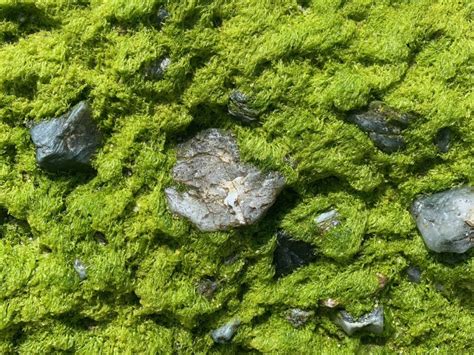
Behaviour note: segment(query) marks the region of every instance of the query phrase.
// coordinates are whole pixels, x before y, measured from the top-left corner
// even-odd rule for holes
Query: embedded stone
[[[224,344],[230,342],[237,331],[237,330],[240,325],[240,320],[236,319],[234,319],[219,328],[215,329],[216,330],[211,331],[211,336],[215,343]]]
[[[334,209],[320,214],[315,218],[315,221],[321,231],[326,232],[335,227],[341,224],[340,220],[339,219],[340,215],[337,210]]]
[[[212,299],[214,294],[218,287],[218,285],[215,281],[208,278],[207,278],[200,280],[197,286],[197,292],[201,295],[205,297],[206,299],[211,300]]]
[[[164,7],[160,7],[157,12],[156,14],[156,18],[157,24],[160,28],[168,18],[169,18],[170,14]]]
[[[370,313],[363,316],[357,319],[353,318],[348,312],[344,311],[340,311],[336,317],[335,322],[338,325],[344,330],[346,334],[351,335],[358,331],[362,330],[376,334],[380,334],[383,332],[384,324],[384,316],[383,307],[380,306]]]
[[[462,187],[418,198],[413,204],[411,212],[416,221],[417,226],[428,248],[439,253],[445,252],[458,253],[464,253],[474,246],[474,187]]]
[[[307,323],[310,318],[314,315],[314,311],[307,311],[297,308],[293,309],[292,309],[287,312],[286,319],[291,323],[293,327],[297,328],[302,326]]]
[[[87,278],[87,268],[80,259],[75,259],[74,262],[73,266],[75,270],[79,276],[80,280],[83,280]]]
[[[250,107],[249,99],[246,95],[239,91],[233,91],[230,96],[229,101],[228,109],[228,113],[232,116],[242,121],[247,123],[256,121],[258,117],[259,113],[258,111]]]
[[[452,128],[446,127],[439,129],[436,135],[434,142],[439,152],[444,153],[448,152],[450,147],[451,142],[453,133],[451,129]]]
[[[274,252],[273,261],[275,268],[275,277],[278,278],[289,274],[298,268],[306,265],[315,259],[313,248],[310,244],[302,241],[292,239],[285,233],[280,230],[277,234],[277,246]]]
[[[257,222],[273,204],[286,183],[284,178],[279,172],[271,172],[263,173],[250,164],[240,162],[240,155],[235,138],[230,134],[224,131],[216,129],[209,129],[199,133],[192,139],[178,147],[177,156],[177,162],[173,169],[173,177],[175,181],[186,186],[187,190],[183,191],[172,188],[165,189],[168,205],[171,211],[188,219],[202,231],[209,231],[226,230],[230,228],[249,225]]]
[[[39,166],[44,169],[55,172],[60,171],[68,171],[87,170],[91,168],[90,164],[93,156],[101,144],[101,135],[91,117],[91,108],[87,102],[83,101],[75,106],[63,116],[48,121],[44,121],[31,128],[30,132],[32,140],[36,147],[36,160]]]
[[[369,104],[368,110],[359,111],[348,115],[347,120],[352,123],[356,124],[362,131],[368,133],[369,137],[377,148],[386,153],[392,153],[400,150],[405,147],[405,142],[401,132],[408,126],[408,115],[399,113],[382,102],[378,101],[374,101]]]
[[[414,266],[409,266],[406,272],[407,273],[407,277],[410,282],[416,283],[420,283],[421,279],[421,271],[418,267]]]
[[[167,57],[164,58],[155,60],[154,60],[144,65],[144,75],[147,80],[162,80],[168,68],[171,63],[171,59]]]

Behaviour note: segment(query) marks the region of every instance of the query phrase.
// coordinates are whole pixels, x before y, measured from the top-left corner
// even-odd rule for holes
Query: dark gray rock
[[[62,116],[48,121],[44,121],[31,128],[30,132],[32,140],[36,147],[36,160],[39,166],[46,170],[55,172],[59,171],[82,170],[89,170],[91,159],[101,144],[101,135],[91,117],[91,109],[87,102],[83,101],[72,108],[69,112]]]
[[[171,63],[171,59],[167,57],[164,58],[155,60],[154,60],[145,64],[143,69],[145,78],[148,80],[150,80],[154,81],[163,79],[164,76],[168,68]]]
[[[341,224],[340,219],[340,215],[337,210],[333,209],[326,212],[319,214],[315,219],[315,221],[319,228],[322,232],[326,232],[337,226]]]
[[[274,252],[273,261],[275,268],[275,277],[278,278],[289,274],[298,268],[308,264],[315,259],[313,248],[311,244],[301,241],[292,239],[285,233],[280,230],[277,234],[277,246]]]
[[[247,123],[256,121],[259,115],[258,111],[250,107],[249,99],[246,95],[239,91],[233,91],[230,96],[229,101],[228,109],[228,113],[232,116],[242,121]]]
[[[80,259],[75,259],[74,262],[73,266],[75,270],[79,276],[80,280],[83,280],[87,278],[87,268]]]
[[[211,332],[211,336],[215,343],[224,344],[230,342],[237,330],[240,325],[240,320],[236,319],[234,319],[229,322],[223,326],[212,331]]]
[[[453,134],[452,130],[448,127],[444,127],[444,128],[439,129],[437,133],[434,141],[437,148],[439,152],[444,153],[448,152],[449,150]]]
[[[286,319],[296,328],[300,327],[307,323],[310,318],[314,315],[314,311],[307,311],[297,308],[288,311],[286,315]]]
[[[462,187],[419,198],[414,202],[411,211],[416,221],[417,226],[428,248],[436,252],[464,253],[474,246],[474,187]]]
[[[206,299],[211,300],[212,299],[214,294],[218,287],[218,286],[217,282],[208,278],[207,278],[200,280],[197,286],[197,292],[201,295],[205,297]]]
[[[386,153],[392,153],[402,149],[405,147],[405,142],[401,132],[408,126],[409,117],[407,115],[399,113],[382,102],[378,101],[372,101],[367,110],[359,111],[348,115],[347,120],[352,123],[356,124],[362,131],[368,133],[369,137],[380,150]]]
[[[421,279],[421,271],[418,267],[414,266],[409,266],[406,272],[407,274],[408,280],[414,283],[420,283]]]
[[[384,323],[384,316],[383,307],[380,306],[370,313],[363,316],[355,320],[350,314],[345,311],[342,311],[336,316],[335,323],[341,327],[346,333],[346,334],[351,335],[357,331],[363,330],[369,332],[377,334],[383,333]]]
[[[176,182],[184,184],[188,187],[187,191],[181,192],[174,188],[165,189],[166,198],[171,211],[189,219],[193,223],[202,231],[209,231],[226,230],[230,228],[248,225],[258,221],[273,204],[277,196],[284,186],[285,180],[283,176],[276,172],[263,173],[251,165],[240,162],[238,147],[234,137],[230,134],[224,131],[216,129],[211,129],[200,132],[192,139],[179,146],[177,153],[178,160],[173,170],[173,177]]]
[[[157,12],[156,15],[156,21],[158,26],[161,27],[169,17],[170,15],[170,14],[165,8],[161,7],[160,7]]]

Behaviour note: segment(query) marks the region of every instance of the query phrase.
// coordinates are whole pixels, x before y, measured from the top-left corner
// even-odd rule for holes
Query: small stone
[[[406,272],[407,272],[407,276],[408,280],[414,283],[420,283],[421,279],[421,271],[418,267],[414,266],[409,266]]]
[[[208,129],[197,134],[194,138],[179,146],[177,153],[177,162],[173,169],[173,176],[174,180],[187,186],[189,190],[182,192],[174,188],[165,189],[166,198],[171,211],[187,218],[202,231],[208,231],[227,230],[233,227],[246,226],[254,223],[259,220],[275,201],[277,196],[284,186],[285,180],[283,176],[276,172],[263,173],[250,164],[240,162],[240,155],[235,138],[230,134],[224,131],[216,129]]]
[[[275,268],[275,277],[278,278],[289,274],[300,267],[308,264],[315,259],[315,257],[312,246],[305,242],[291,239],[286,233],[279,231],[277,234],[277,246],[274,252],[273,261]]]
[[[144,75],[147,80],[162,80],[168,68],[171,63],[171,59],[167,57],[164,57],[166,58],[154,60],[144,65]]]
[[[448,152],[450,147],[452,137],[453,133],[450,127],[445,127],[440,129],[439,129],[436,135],[434,142],[439,152],[444,153]]]
[[[203,279],[198,283],[197,290],[198,293],[203,296],[207,299],[210,300],[212,299],[214,294],[218,287],[218,283],[208,278],[204,278],[206,279]]]
[[[335,227],[341,224],[340,220],[339,219],[340,216],[337,210],[334,209],[329,211],[322,213],[315,218],[315,221],[322,232],[326,232]]]
[[[286,319],[296,328],[300,327],[307,323],[310,317],[314,316],[314,311],[307,311],[297,308],[293,309],[292,309],[287,312]]]
[[[382,102],[378,101],[372,101],[369,106],[368,109],[351,114],[347,118],[348,121],[354,123],[363,131],[367,133],[377,148],[386,153],[392,153],[403,149],[405,146],[404,138],[401,134],[408,124],[408,115],[400,114]]]
[[[354,319],[350,314],[345,311],[341,311],[336,318],[335,323],[343,328],[342,329],[347,333],[345,334],[351,335],[357,331],[362,330],[370,332],[377,334],[381,334],[383,332],[384,322],[384,316],[383,307],[380,306],[370,313],[363,316],[358,319]]]
[[[74,260],[74,264],[73,266],[75,270],[79,276],[80,280],[83,280],[87,278],[87,268],[83,263],[81,260],[77,259]]]
[[[94,237],[99,244],[104,245],[104,246],[108,244],[107,240],[104,234],[100,232],[95,232],[94,235]]]
[[[232,116],[242,121],[247,123],[256,121],[259,114],[257,110],[250,108],[249,103],[248,97],[240,91],[233,91],[230,96],[228,108],[228,113]]]
[[[212,331],[211,332],[211,336],[215,343],[224,344],[230,342],[237,330],[240,325],[240,320],[234,319],[229,322],[223,326]]]
[[[170,14],[165,8],[161,7],[157,10],[156,17],[157,24],[160,28],[168,18],[169,18]]]
[[[414,202],[411,210],[412,214],[416,221],[417,226],[428,248],[439,253],[445,252],[458,253],[464,253],[474,246],[474,227],[471,226],[472,218],[474,211],[474,187],[464,187],[453,189],[427,196],[419,198]]]
[[[101,136],[96,126],[91,118],[91,110],[88,102],[82,101],[71,109],[69,112],[59,118],[55,118],[51,120],[42,122],[31,128],[30,132],[32,140],[36,147],[36,160],[39,166],[44,169],[55,172],[59,171],[84,170],[89,170],[92,157],[101,143]]]

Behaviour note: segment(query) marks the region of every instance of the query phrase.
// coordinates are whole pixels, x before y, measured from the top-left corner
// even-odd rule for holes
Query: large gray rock
[[[383,307],[376,307],[372,312],[361,317],[357,319],[353,318],[350,314],[345,311],[341,311],[337,316],[335,320],[335,323],[340,326],[347,333],[345,334],[351,335],[357,331],[363,330],[369,332],[377,334],[381,334],[383,332],[384,324],[384,316]]]
[[[378,101],[374,101],[369,104],[368,109],[356,112],[348,115],[347,120],[355,124],[363,131],[368,133],[369,137],[373,142],[375,146],[385,153],[392,153],[402,149],[405,147],[405,142],[401,132],[408,126],[408,116],[397,112],[382,102]]]
[[[101,144],[101,135],[91,117],[91,110],[88,102],[82,101],[75,106],[63,116],[48,121],[44,121],[31,128],[30,132],[32,140],[36,147],[36,160],[39,166],[46,170],[53,171],[61,171],[90,169],[90,162],[97,149]]]
[[[414,202],[411,211],[416,221],[419,230],[428,248],[438,253],[443,252],[464,253],[474,246],[474,187],[462,187],[419,198]]]
[[[171,211],[187,218],[202,231],[211,231],[224,230],[234,227],[249,225],[260,219],[263,215],[273,204],[278,194],[283,188],[285,181],[283,176],[276,172],[263,173],[251,165],[240,162],[238,147],[234,137],[230,134],[224,131],[216,129],[210,129],[201,132],[187,142],[179,146],[177,153],[178,160],[173,170],[173,177],[176,182],[186,185],[189,189],[183,192],[173,188],[165,189],[168,204]]]

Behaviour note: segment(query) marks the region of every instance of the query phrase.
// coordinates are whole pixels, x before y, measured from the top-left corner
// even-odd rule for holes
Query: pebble
[[[321,231],[326,232],[335,227],[341,224],[340,220],[339,219],[340,216],[337,210],[334,209],[329,211],[322,213],[315,218],[315,221]]]
[[[416,221],[417,226],[428,248],[433,251],[439,253],[445,252],[456,253],[464,253],[474,246],[474,187],[461,187],[434,194],[429,196],[424,196],[417,199],[412,205],[411,212]]]
[[[214,294],[218,287],[218,283],[208,278],[206,278],[199,281],[197,288],[197,292],[201,295],[205,297],[206,299],[210,300],[212,299]]]
[[[79,276],[80,280],[83,280],[87,278],[87,268],[80,259],[75,259],[74,262],[73,266],[75,270]]]
[[[378,101],[374,101],[369,104],[368,109],[348,115],[347,120],[355,124],[363,131],[367,133],[377,148],[384,152],[389,154],[400,150],[405,147],[405,142],[401,132],[408,126],[408,116],[397,112],[382,102]]]
[[[273,262],[275,266],[275,277],[278,278],[289,274],[298,268],[308,264],[315,259],[313,248],[311,244],[298,240],[294,240],[283,231],[279,231],[277,234],[277,245],[273,257]]]
[[[310,317],[314,316],[314,311],[307,311],[297,308],[293,308],[295,309],[292,309],[287,312],[286,319],[296,328],[300,327],[307,323]]]
[[[440,153],[445,153],[449,151],[453,133],[451,129],[452,128],[446,127],[439,129],[436,135],[435,140],[435,144],[437,148]]]
[[[183,184],[187,187],[187,191],[179,191],[173,187],[165,189],[168,205],[171,211],[188,219],[202,231],[208,231],[227,230],[233,227],[245,226],[257,222],[273,204],[285,183],[284,177],[278,172],[263,173],[250,164],[240,162],[240,155],[235,138],[227,132],[217,129],[209,129],[199,133],[192,139],[178,147],[177,156],[177,162],[173,169],[173,177],[176,182]]]
[[[144,75],[147,80],[162,80],[167,70],[171,63],[171,59],[167,57],[164,58],[155,60],[145,64],[144,71]]]
[[[240,320],[236,319],[234,319],[229,322],[221,327],[211,331],[211,336],[215,343],[224,344],[230,342],[237,330],[240,325]]]
[[[253,109],[249,106],[249,100],[246,95],[239,91],[233,91],[230,95],[228,109],[228,113],[232,116],[242,121],[247,123],[256,121],[259,115],[257,110]]]
[[[161,7],[160,7],[157,12],[156,15],[156,20],[159,27],[161,27],[168,18],[169,18],[170,14],[165,8]]]
[[[63,116],[48,121],[44,121],[32,127],[30,131],[32,140],[36,147],[36,160],[39,166],[44,169],[55,172],[60,171],[66,171],[89,170],[92,157],[101,144],[101,135],[91,117],[91,108],[87,102],[81,101]]]
[[[384,324],[384,315],[383,308],[384,307],[380,306],[370,313],[363,316],[355,320],[350,314],[345,311],[341,311],[336,318],[335,323],[340,326],[347,333],[345,334],[351,335],[357,331],[362,330],[377,334],[381,334],[383,332]]]
[[[421,279],[421,271],[418,267],[414,266],[409,266],[406,272],[408,280],[414,283],[420,283]]]

